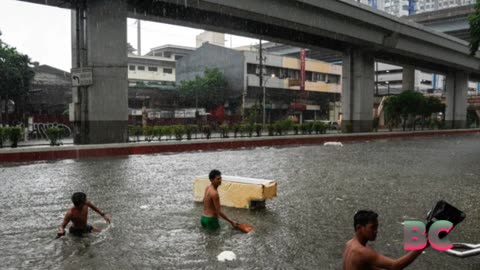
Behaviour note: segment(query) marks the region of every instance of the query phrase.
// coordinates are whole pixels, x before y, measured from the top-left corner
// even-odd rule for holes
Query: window
[[[184,56],[179,55],[175,55],[175,60],[178,60],[182,58]]]
[[[170,68],[164,68],[163,71],[163,73],[168,74],[172,74],[173,72],[174,71]]]
[[[150,71],[157,72],[158,70],[158,68],[156,67],[148,67],[148,71]]]
[[[137,66],[137,70],[142,71],[146,70],[145,69],[145,66]]]
[[[136,70],[135,65],[129,65],[129,70],[134,71]]]
[[[165,58],[171,58],[171,55],[173,55],[169,52],[164,52],[163,55]]]
[[[339,84],[340,76],[331,74],[328,74],[327,84],[328,83],[335,84]]]
[[[256,64],[252,64],[248,63],[247,66],[247,74],[256,74],[257,65]]]

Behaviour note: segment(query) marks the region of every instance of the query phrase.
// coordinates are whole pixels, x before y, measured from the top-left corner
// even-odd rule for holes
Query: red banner
[[[306,54],[305,49],[301,49],[301,75],[300,86],[300,90],[301,92],[305,91],[305,73],[306,75],[305,68],[305,62]]]

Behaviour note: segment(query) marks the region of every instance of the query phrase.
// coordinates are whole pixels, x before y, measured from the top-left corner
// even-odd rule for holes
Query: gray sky
[[[47,64],[66,71],[69,71],[71,67],[71,39],[70,18],[71,14],[69,10],[17,1],[11,0],[0,0],[0,30],[3,34],[0,38],[11,46],[15,47],[22,53],[29,55],[32,61],[37,61],[41,64]],[[170,44],[195,47],[195,36],[204,30],[164,24],[142,21],[142,54],[147,53],[152,48],[166,44]],[[129,18],[127,22],[128,36],[128,40],[136,49],[137,45],[137,27],[135,21]],[[259,41],[248,38],[233,36],[232,47],[254,44]],[[230,42],[231,34],[225,36],[227,46],[230,46]]]

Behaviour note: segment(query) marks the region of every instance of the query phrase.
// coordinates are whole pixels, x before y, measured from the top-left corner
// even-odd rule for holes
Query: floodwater
[[[424,220],[426,212],[437,200],[444,199],[464,211],[468,217],[450,234],[450,241],[480,243],[480,185],[480,135],[446,137],[403,139],[350,143],[343,147],[327,146],[312,146],[273,148],[261,148],[245,150],[135,156],[111,159],[69,160],[55,162],[6,165],[0,167],[0,269],[7,269],[294,269],[340,269],[344,244],[353,234],[353,214],[360,209],[371,209],[379,212],[380,228],[374,248],[389,256],[398,257],[403,254],[403,220]],[[255,211],[242,209],[224,208],[225,213],[236,221],[251,224],[257,229],[252,233],[246,234],[231,229],[225,221],[218,233],[208,233],[202,230],[199,223],[202,206],[193,202],[193,176],[206,174],[215,167],[227,175],[274,179],[278,180],[278,197],[267,202],[265,209]],[[112,224],[107,226],[101,217],[91,210],[89,216],[91,224],[104,228],[103,232],[83,238],[68,236],[55,240],[56,230],[66,211],[71,206],[70,197],[76,191],[85,191],[89,199],[112,218]],[[455,258],[430,248],[407,269],[480,269],[480,258]],[[216,256],[227,249],[237,255],[237,261],[227,263],[217,261]]]

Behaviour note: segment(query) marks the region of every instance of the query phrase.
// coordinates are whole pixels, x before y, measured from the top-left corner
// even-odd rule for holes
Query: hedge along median
[[[315,135],[272,137],[258,137],[235,139],[215,139],[199,141],[179,141],[125,144],[84,145],[37,148],[9,149],[4,149],[0,150],[0,162],[19,162],[41,160],[72,159],[77,159],[99,157],[122,156],[159,153],[189,152],[202,150],[207,151],[261,147],[266,146],[289,146],[315,144],[322,144],[329,141],[345,142],[352,141],[361,141],[393,138],[447,135],[480,134],[480,129],[466,129],[464,130],[424,131],[414,132],[398,132],[347,134],[325,135]]]
[[[18,142],[23,135],[23,131],[22,128],[18,127],[0,127],[0,148],[3,148],[5,142],[8,141],[12,144],[9,145],[13,148],[15,148],[18,146]]]

